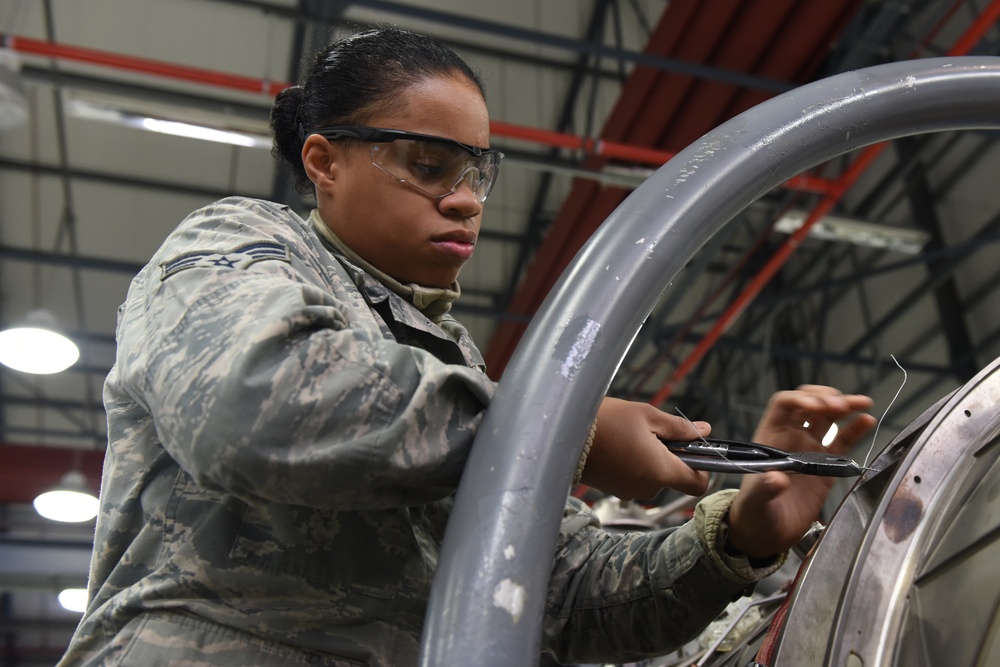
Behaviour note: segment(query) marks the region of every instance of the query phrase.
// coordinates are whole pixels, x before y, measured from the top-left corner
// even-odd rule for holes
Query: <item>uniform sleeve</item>
[[[232,494],[250,502],[259,499],[294,505],[347,509],[415,505],[443,497],[454,491],[483,411],[492,394],[493,384],[478,370],[444,363],[422,350],[383,339],[377,328],[352,325],[352,306],[301,275],[294,246],[290,261],[266,259],[238,269],[194,266],[164,277],[150,273],[130,297],[119,330],[119,372],[128,391],[153,417],[158,437],[168,452],[199,485]],[[224,217],[211,243],[225,247],[228,218]]]
[[[757,581],[777,570],[783,562],[783,556],[761,569],[751,568],[746,558],[725,556],[721,548],[725,538],[722,521],[735,492],[725,490],[703,500],[697,507],[694,519],[672,531],[614,534],[602,530],[596,517],[575,498],[566,506],[545,616],[545,642],[560,662],[591,663],[633,661],[670,652],[696,637],[729,603]]]

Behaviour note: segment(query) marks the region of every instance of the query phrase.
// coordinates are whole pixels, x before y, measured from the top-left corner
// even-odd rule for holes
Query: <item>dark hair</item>
[[[399,93],[408,86],[428,78],[439,76],[464,76],[484,94],[484,85],[481,79],[458,55],[435,39],[394,28],[379,28],[357,33],[330,45],[318,53],[302,84],[284,89],[277,95],[271,111],[270,122],[274,138],[273,156],[291,170],[297,190],[308,193],[312,187],[301,161],[301,150],[309,131],[320,126],[361,124],[375,112],[390,109],[399,102]]]

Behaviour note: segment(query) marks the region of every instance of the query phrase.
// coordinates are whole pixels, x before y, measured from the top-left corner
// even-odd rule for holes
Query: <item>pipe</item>
[[[975,128],[1000,128],[1000,58],[931,59],[890,64],[838,75],[785,93],[725,123],[683,151],[637,188],[606,220],[559,279],[518,346],[479,429],[457,493],[436,572],[425,625],[421,666],[443,667],[485,664],[501,667],[537,665],[541,647],[541,626],[550,569],[566,495],[590,424],[614,372],[633,337],[663,291],[699,247],[746,206],[793,175],[855,148],[912,134]]]
[[[19,53],[97,65],[133,72],[251,93],[261,93],[273,96],[290,84],[231,74],[98,50],[8,34],[2,36],[3,45]]]
[[[885,148],[884,143],[867,147],[844,173],[836,180],[821,200],[810,212],[800,228],[787,238],[759,272],[728,307],[692,351],[673,372],[665,383],[654,394],[650,404],[659,405],[666,401],[677,386],[705,356],[719,338],[724,334],[786,262],[807,236],[812,226],[832,209]],[[994,1],[982,12],[947,54],[952,57],[966,54],[1000,17],[1000,0]]]
[[[9,34],[0,34],[0,44],[18,53],[102,66],[145,75],[150,75],[247,93],[264,94],[272,97],[285,88],[293,84],[249,77],[58,43]],[[492,132],[495,136],[526,141],[547,147],[581,151],[586,154],[611,158],[659,168],[672,157],[674,153],[650,148],[600,140],[589,137],[517,125],[495,120],[490,123]],[[806,192],[827,193],[834,182],[809,175],[797,175],[785,185],[789,188]]]

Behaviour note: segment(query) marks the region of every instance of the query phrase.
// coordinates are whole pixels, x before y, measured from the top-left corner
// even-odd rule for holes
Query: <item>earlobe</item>
[[[338,163],[334,151],[334,146],[320,135],[310,135],[305,141],[301,155],[302,160],[306,173],[318,190],[328,192],[335,179]]]

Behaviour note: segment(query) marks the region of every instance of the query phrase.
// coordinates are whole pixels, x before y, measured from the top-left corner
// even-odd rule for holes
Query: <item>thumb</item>
[[[746,507],[762,507],[791,486],[791,480],[787,474],[777,471],[773,471],[746,477],[741,493],[744,497],[742,504]]]

